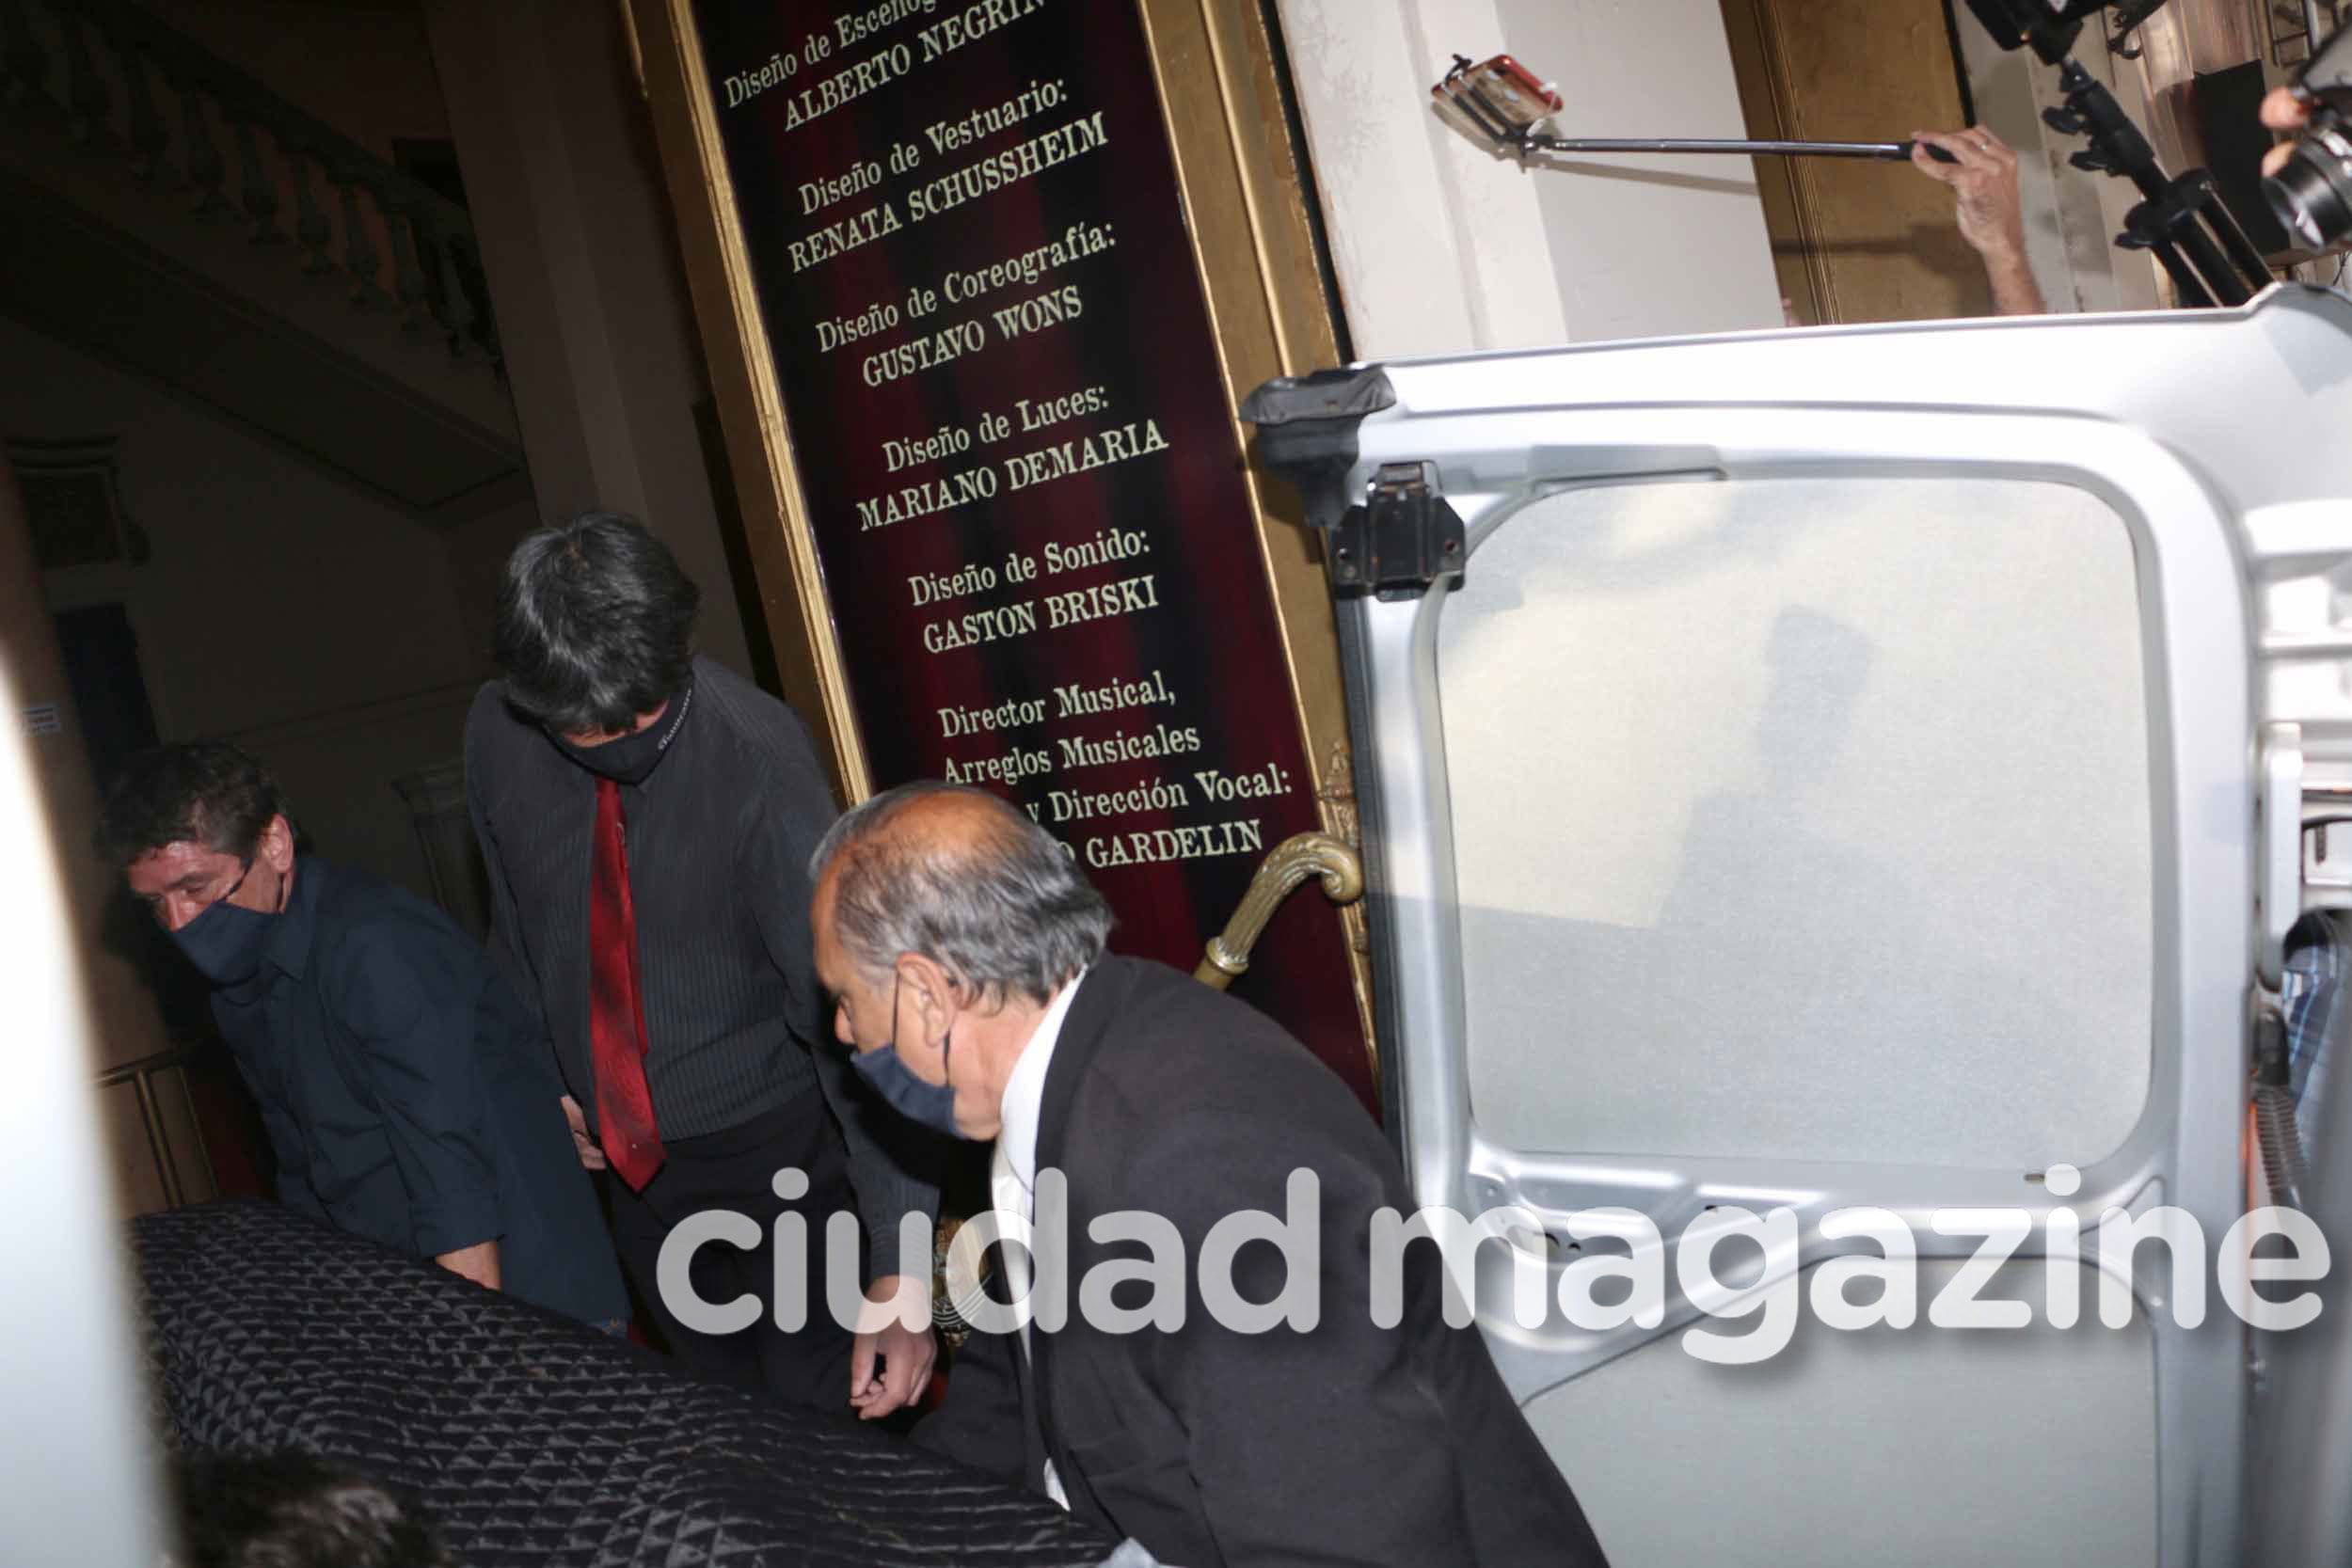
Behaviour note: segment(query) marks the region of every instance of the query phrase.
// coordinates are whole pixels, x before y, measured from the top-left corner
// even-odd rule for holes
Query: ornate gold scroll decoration
[[[1344,736],[1332,739],[1316,799],[1325,828],[1354,849],[1361,851],[1359,808],[1353,783],[1352,752]],[[1371,939],[1364,903],[1359,898],[1343,904],[1338,911],[1350,954],[1351,980],[1375,1083],[1378,1079],[1379,1058],[1370,983]]]
[[[1332,740],[1317,791],[1318,810],[1327,831],[1354,848],[1360,848],[1359,815],[1352,777],[1352,752],[1344,736]]]
[[[1249,952],[1283,899],[1311,877],[1320,876],[1326,896],[1335,905],[1345,906],[1360,898],[1365,888],[1361,862],[1356,850],[1328,833],[1311,832],[1294,835],[1277,847],[1262,863],[1224,930],[1206,943],[1205,957],[1194,973],[1196,979],[1221,990],[1248,970]]]

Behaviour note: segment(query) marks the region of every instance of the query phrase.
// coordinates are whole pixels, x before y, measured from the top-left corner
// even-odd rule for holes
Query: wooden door
[[[1777,273],[1796,321],[1806,325],[1947,318],[1989,313],[1991,293],[1979,259],[1958,233],[1949,192],[1911,168],[1890,163],[1865,160],[1758,158],[1758,178]],[[1899,140],[1919,129],[1953,129],[1967,121],[1946,8],[1941,0],[1722,0],[1749,133],[1756,138],[1855,141]]]

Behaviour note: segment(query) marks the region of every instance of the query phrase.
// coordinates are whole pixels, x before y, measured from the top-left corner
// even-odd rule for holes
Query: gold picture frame
[[[786,695],[809,722],[845,800],[863,800],[875,785],[851,709],[849,674],[832,623],[819,555],[799,480],[799,460],[776,375],[707,79],[691,0],[628,0],[631,26],[715,397],[738,483],[748,548]],[[1256,0],[1132,0],[1141,14],[1239,451],[1248,444],[1237,412],[1243,399],[1265,379],[1333,366],[1340,353],[1265,10]],[[1355,827],[1344,701],[1328,587],[1295,496],[1252,467],[1248,486],[1259,549],[1280,627],[1295,710],[1326,829],[1352,842]],[[1348,942],[1360,1023],[1371,1051],[1370,1002],[1359,913],[1348,913]]]

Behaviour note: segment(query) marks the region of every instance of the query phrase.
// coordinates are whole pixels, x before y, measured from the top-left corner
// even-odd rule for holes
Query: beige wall
[[[1568,104],[1555,126],[1561,135],[1741,137],[1741,111],[1717,0],[1282,0],[1279,7],[1355,348],[1365,358],[1778,325],[1781,309],[1752,166],[1741,158],[1577,158],[1559,169],[1525,168],[1484,151],[1433,112],[1429,91],[1457,52],[1478,60],[1506,51],[1559,87]]]
[[[1828,158],[1756,159],[1773,236],[1776,269],[1797,322],[1811,325],[1952,318],[1992,314],[1992,293],[1983,263],[1959,232],[1951,192],[1901,163]],[[1918,129],[1957,129],[1965,119],[1943,0],[1724,0],[1752,135],[1775,139],[1897,140]]]
[[[427,22],[496,308],[539,513],[553,519],[596,507],[635,514],[668,543],[705,591],[701,649],[742,674],[752,673],[692,411],[708,391],[646,110],[634,79],[617,5],[564,0],[427,0]],[[477,582],[514,542],[512,523],[496,518],[469,530],[459,547]]]
[[[532,479],[533,501],[469,522],[451,542],[469,643],[486,651],[497,573],[513,543],[537,522],[601,506],[640,515],[669,543],[705,590],[702,650],[748,675],[752,669],[692,414],[708,392],[650,131],[612,0],[228,0],[151,8],[173,27],[389,160],[397,138],[449,138],[455,144],[496,310],[515,410]]]
[[[51,609],[119,601],[139,638],[142,669],[163,738],[236,737],[279,772],[319,852],[359,864],[430,896],[426,868],[391,779],[457,754],[463,711],[485,668],[469,647],[443,539],[208,412],[22,325],[0,318],[0,436],[51,439],[117,436],[122,506],[152,543],[146,565],[81,568],[48,574],[44,585]]]

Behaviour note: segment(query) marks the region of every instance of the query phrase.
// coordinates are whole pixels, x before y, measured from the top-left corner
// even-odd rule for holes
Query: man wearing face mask
[[[589,1184],[573,1158],[538,1027],[481,949],[438,910],[401,889],[297,850],[281,792],[271,775],[233,745],[210,742],[162,747],[133,759],[109,793],[100,820],[99,845],[213,989],[213,1014],[260,1106],[277,1161],[279,1198],[342,1228],[433,1260],[464,1276],[595,1324],[618,1324],[628,1305]]]
[[[820,1051],[825,1006],[810,960],[806,855],[836,813],[829,784],[800,719],[786,705],[691,650],[698,592],[665,546],[633,519],[594,513],[531,534],[512,553],[501,586],[494,649],[505,677],[485,688],[467,721],[467,790],[496,906],[491,947],[545,1018],[561,1069],[580,1162],[603,1177],[622,1263],[674,1353],[694,1369],[818,1407],[882,1418],[921,1397],[936,1349],[930,1330],[889,1324],[851,1336],[815,1300],[796,1331],[777,1327],[772,1299],[776,1221],[789,1210],[806,1218],[803,1279],[823,1280],[822,1239],[832,1212],[857,1212],[866,1238],[868,1296],[889,1301],[904,1281],[928,1291],[930,1256],[898,1257],[902,1218],[935,1202],[935,1190],[898,1164],[909,1139],[855,1092],[835,1052]],[[760,1316],[735,1335],[706,1334],[681,1321],[660,1285],[663,1244],[682,1220],[712,1209],[751,1217],[762,1240],[748,1251],[710,1240],[691,1252],[692,1292],[705,1304],[757,1300]],[[805,1174],[806,1189],[786,1196],[773,1182],[787,1166]]]
[[[1325,1562],[1368,1565],[1600,1565],[1603,1556],[1573,1496],[1513,1402],[1474,1327],[1448,1327],[1433,1247],[1405,1254],[1397,1321],[1375,1322],[1369,1235],[1376,1210],[1413,1211],[1396,1157],[1342,1082],[1280,1028],[1245,1005],[1159,965],[1105,954],[1109,910],[1053,837],[998,797],[969,787],[925,781],[888,791],[846,814],[812,857],[817,961],[859,1071],[907,1118],[973,1140],[994,1139],[993,1209],[1059,1233],[1037,1256],[1067,1259],[1038,1293],[1075,1303],[1067,1317],[967,1339],[940,1411],[916,1431],[918,1443],[1044,1494],[1168,1563],[1204,1568]],[[1212,1230],[1230,1214],[1284,1214],[1300,1171],[1315,1178],[1314,1259],[1292,1281],[1286,1249],[1247,1244],[1227,1259],[1240,1299],[1263,1305],[1299,1288],[1318,1294],[1314,1326],[1248,1331],[1219,1320],[1200,1287]],[[1161,1267],[1179,1250],[1185,1263],[1182,1322],[1163,1316]],[[1139,1213],[1164,1227],[1150,1250],[1097,1222]],[[1014,1301],[1030,1293],[1023,1249],[1000,1255]]]

